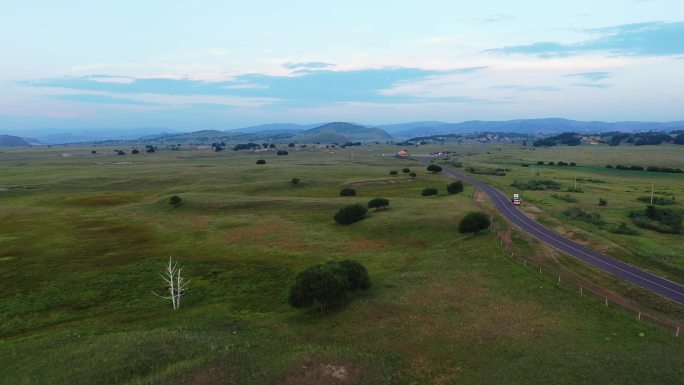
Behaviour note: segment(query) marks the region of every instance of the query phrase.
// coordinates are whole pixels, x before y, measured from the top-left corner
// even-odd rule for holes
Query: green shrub
[[[182,199],[178,195],[174,195],[169,198],[169,204],[175,207],[177,207],[182,203]]]
[[[345,207],[339,210],[334,216],[334,220],[339,224],[344,225],[348,225],[356,222],[360,220],[364,219],[367,213],[367,208],[359,204],[353,204]]]
[[[652,203],[656,205],[672,205],[676,204],[675,198],[673,197],[669,199],[664,197],[653,197],[653,201]],[[643,196],[638,198],[637,199],[642,202],[650,204],[651,202],[651,198],[647,196]]]
[[[300,183],[300,179],[298,178],[292,178],[291,180],[291,184],[294,185],[298,185]]]
[[[599,213],[594,213],[586,211],[584,209],[577,207],[572,207],[562,212],[562,215],[569,219],[582,221],[593,224],[599,226],[603,225],[605,223]]]
[[[527,182],[521,182],[517,181],[511,184],[511,186],[516,188],[520,190],[556,190],[560,189],[561,185],[559,183],[552,180],[545,180],[535,179]]]
[[[578,201],[577,199],[568,194],[562,195],[560,195],[555,193],[550,196],[553,198],[564,201],[570,203],[577,203]]]
[[[466,170],[467,171],[474,174],[487,175],[502,176],[506,176],[505,169],[496,168],[476,167],[467,167]]]
[[[633,236],[640,235],[638,231],[629,227],[623,222],[620,222],[622,223],[618,226],[609,229],[610,232],[616,234],[629,235]]]
[[[683,216],[681,211],[667,208],[659,208],[651,205],[642,211],[631,211],[628,216],[634,224],[640,227],[653,230],[658,232],[665,233],[680,234],[682,231],[682,222]]]
[[[304,308],[311,307],[315,303],[319,305],[321,313],[327,305],[338,303],[346,299],[347,293],[359,290],[368,290],[371,286],[371,282],[365,267],[357,261],[351,260],[344,260],[337,262],[329,262],[312,266],[301,272],[296,276],[294,284],[290,288],[288,296],[288,303],[295,308]]]
[[[355,196],[356,194],[356,190],[351,188],[344,188],[340,190],[340,196]]]
[[[373,208],[377,210],[381,209],[382,208],[387,208],[389,205],[389,200],[384,198],[375,198],[371,200],[367,203],[368,208]]]
[[[257,166],[258,165],[262,165],[267,163],[266,162],[264,159],[260,159],[256,161]]]
[[[353,260],[344,260],[337,263],[345,270],[348,283],[348,290],[365,290],[369,289],[372,285],[366,268],[362,264],[357,261]]]
[[[422,196],[429,196],[436,195],[438,194],[438,190],[434,188],[425,188],[421,193]]]
[[[447,192],[450,194],[454,194],[462,192],[464,188],[463,182],[459,180],[451,183],[447,186]]]
[[[416,177],[417,174],[414,172],[410,172],[409,175],[411,177]]]
[[[405,174],[410,172],[410,169],[408,168],[404,168],[403,167],[402,172]]]
[[[461,220],[458,227],[458,231],[461,233],[477,233],[482,230],[487,229],[490,225],[490,221],[489,217],[485,214],[481,212],[470,212]]]
[[[393,170],[388,174],[393,175],[397,175],[398,173],[397,171]]]
[[[608,202],[607,200],[603,198],[599,198],[599,205],[602,206],[606,206]]]
[[[434,164],[431,164],[427,166],[427,171],[431,172],[432,173],[439,173],[442,171],[442,167],[438,165]]]

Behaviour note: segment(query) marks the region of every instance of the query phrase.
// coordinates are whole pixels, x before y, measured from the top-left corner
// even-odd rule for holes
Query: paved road
[[[447,167],[442,166],[444,172],[473,185],[487,193],[497,208],[505,217],[530,235],[563,252],[611,274],[621,277],[634,284],[681,304],[684,304],[684,285],[669,280],[637,268],[579,244],[552,231],[527,216],[511,203],[508,197],[489,185]]]

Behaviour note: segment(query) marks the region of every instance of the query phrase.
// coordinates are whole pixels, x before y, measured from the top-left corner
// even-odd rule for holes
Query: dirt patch
[[[362,384],[365,377],[366,370],[360,366],[348,363],[341,364],[331,363],[316,363],[312,364],[303,365],[294,372],[289,374],[282,380],[273,383],[279,385],[341,385]]]
[[[252,243],[258,239],[258,245],[263,246],[276,246],[286,248],[293,248],[301,246],[301,240],[305,238],[301,231],[299,231],[298,226],[295,222],[286,221],[268,220],[253,225],[248,227],[235,228],[228,230],[226,234],[222,237],[222,241],[229,244],[244,242],[248,242]]]
[[[373,252],[388,246],[389,242],[385,240],[373,240],[358,238],[350,241],[348,247],[347,245],[346,252],[349,254],[355,254],[367,252]]]
[[[478,208],[483,206],[486,201],[486,196],[484,192],[479,189],[476,188],[474,191],[474,197],[473,195],[474,202],[475,204]]]

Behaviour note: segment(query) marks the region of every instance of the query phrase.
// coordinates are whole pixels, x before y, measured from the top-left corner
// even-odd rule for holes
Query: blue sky
[[[181,130],[234,128],[272,122],[306,123],[341,120],[375,124],[422,120],[460,121],[474,119],[493,120],[544,117],[560,117],[589,120],[684,120],[684,2],[651,0],[549,2],[545,1],[407,1],[261,1],[239,2],[211,1],[130,1],[104,2],[4,0],[0,17],[0,52],[0,131],[35,128],[166,127]]]

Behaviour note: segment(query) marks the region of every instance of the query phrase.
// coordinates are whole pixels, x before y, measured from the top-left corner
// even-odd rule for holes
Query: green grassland
[[[470,185],[460,195],[446,196],[447,176],[428,174],[418,162],[381,156],[397,147],[365,146],[357,148],[292,151],[287,155],[183,150],[124,156],[109,155],[113,149],[35,149],[0,153],[0,384],[465,384],[679,384],[684,376],[684,343],[669,331],[635,319],[630,313],[577,293],[574,287],[563,285],[518,263],[503,250],[494,234],[462,235],[456,231],[460,217],[475,209]],[[600,167],[611,156],[588,149],[583,157],[561,149],[528,151],[509,145],[500,150],[475,145],[454,148],[466,164],[504,163],[515,170],[505,177],[486,177],[508,192],[514,176],[538,171],[515,166],[522,160],[578,161],[578,170],[538,169],[540,173],[562,179],[564,184],[581,169],[582,175],[609,180],[599,187],[611,189],[608,206],[594,208],[612,222],[633,205],[629,188],[615,183],[623,179],[643,193],[653,176],[668,183],[656,188],[682,189],[682,176],[606,171]],[[286,304],[287,290],[297,272],[317,262],[353,258],[367,266],[374,287],[321,314],[313,310],[294,310]],[[645,256],[641,264],[680,278],[682,244],[646,231],[631,240],[636,251],[657,245],[658,264]],[[159,275],[169,255],[179,260],[192,284],[178,312],[151,292],[164,290]],[[336,226],[331,217],[340,207],[380,196],[390,200],[390,207],[350,226]],[[566,203],[541,192],[523,196],[525,200],[558,209]],[[577,195],[581,205],[592,208],[602,191],[582,184],[585,193]],[[653,152],[676,163],[684,161],[677,153]],[[340,188],[355,187],[357,197],[339,197]],[[440,196],[420,197],[425,187],[438,187]],[[175,193],[184,199],[176,209],[167,201]],[[400,172],[406,166],[419,174],[413,179]],[[620,246],[621,239],[611,233],[610,239]],[[623,257],[637,260],[638,254],[625,253]],[[289,182],[294,176],[302,181],[296,186]],[[256,166],[259,157],[268,163]]]

